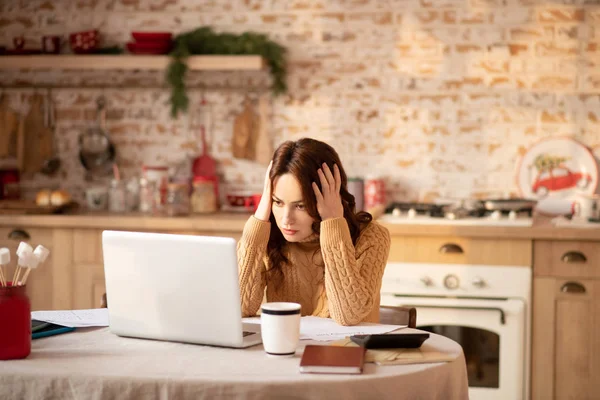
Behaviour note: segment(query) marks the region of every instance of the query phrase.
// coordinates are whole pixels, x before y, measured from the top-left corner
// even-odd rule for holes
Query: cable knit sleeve
[[[263,300],[266,283],[266,272],[265,259],[270,232],[270,222],[265,222],[251,216],[244,226],[242,236],[237,245],[237,249],[239,280],[242,313],[242,317],[255,316]]]
[[[390,238],[388,230],[375,222],[371,222],[363,230],[355,246],[353,245],[348,225],[344,217],[326,220],[321,222],[320,244],[325,264],[325,286],[330,314],[335,321],[342,325],[354,325],[363,321],[371,312],[373,308],[377,303],[383,274],[386,265],[390,247]]]

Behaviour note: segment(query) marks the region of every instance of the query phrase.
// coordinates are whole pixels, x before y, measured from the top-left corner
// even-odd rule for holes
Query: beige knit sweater
[[[265,222],[251,216],[245,225],[242,237],[238,243],[239,277],[243,317],[256,315],[264,298],[266,286],[266,298],[268,302],[286,301],[301,303],[301,314],[332,318],[341,325],[353,325],[362,322],[379,322],[379,307],[382,276],[387,261],[390,245],[389,231],[376,222],[372,222],[363,228],[355,246],[352,241],[347,222],[343,217],[322,221],[320,237],[315,235],[300,243],[286,242],[284,252],[290,262],[282,267],[283,279],[278,286],[268,278],[266,271],[272,267],[266,253],[271,226],[270,222]]]

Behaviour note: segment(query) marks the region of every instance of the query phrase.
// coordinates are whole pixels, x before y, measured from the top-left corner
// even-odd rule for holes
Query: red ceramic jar
[[[31,314],[30,301],[25,291],[25,286],[19,286],[13,287],[9,281],[7,288],[0,285],[0,360],[19,359],[27,357],[30,353],[31,349]]]

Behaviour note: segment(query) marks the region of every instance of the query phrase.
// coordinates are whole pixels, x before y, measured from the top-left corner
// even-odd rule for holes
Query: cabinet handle
[[[581,294],[586,292],[585,286],[577,282],[568,282],[563,285],[562,286],[560,290],[564,293],[574,293]]]
[[[578,251],[568,251],[568,252],[564,254],[561,258],[562,262],[569,263],[583,263],[587,262],[587,259],[584,254]]]
[[[464,253],[464,252],[460,245],[459,245],[452,243],[448,243],[443,245],[442,245],[439,250],[440,253],[453,254],[460,254]]]
[[[15,229],[8,234],[8,238],[14,240],[27,240],[31,239],[31,238],[27,231],[20,229]]]

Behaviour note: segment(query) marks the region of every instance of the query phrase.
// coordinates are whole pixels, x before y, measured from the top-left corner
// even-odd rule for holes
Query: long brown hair
[[[273,164],[270,172],[271,188],[277,177],[288,173],[293,175],[300,184],[305,208],[308,213],[314,220],[312,227],[313,233],[320,234],[320,226],[321,218],[317,210],[316,198],[312,186],[312,182],[316,183],[321,191],[321,184],[317,171],[325,162],[333,173],[334,163],[338,166],[341,178],[341,185],[340,192],[345,218],[348,224],[353,244],[357,241],[361,231],[361,226],[368,224],[372,219],[372,215],[364,211],[356,212],[356,204],[354,196],[347,191],[347,177],[337,153],[331,146],[323,142],[308,138],[303,138],[296,141],[287,141],[281,144],[276,150],[273,157]],[[287,242],[276,224],[275,218],[271,212],[270,218],[271,226],[270,236],[267,248],[267,252],[270,263],[269,274],[278,279],[282,278],[281,266],[289,261],[283,251]]]

